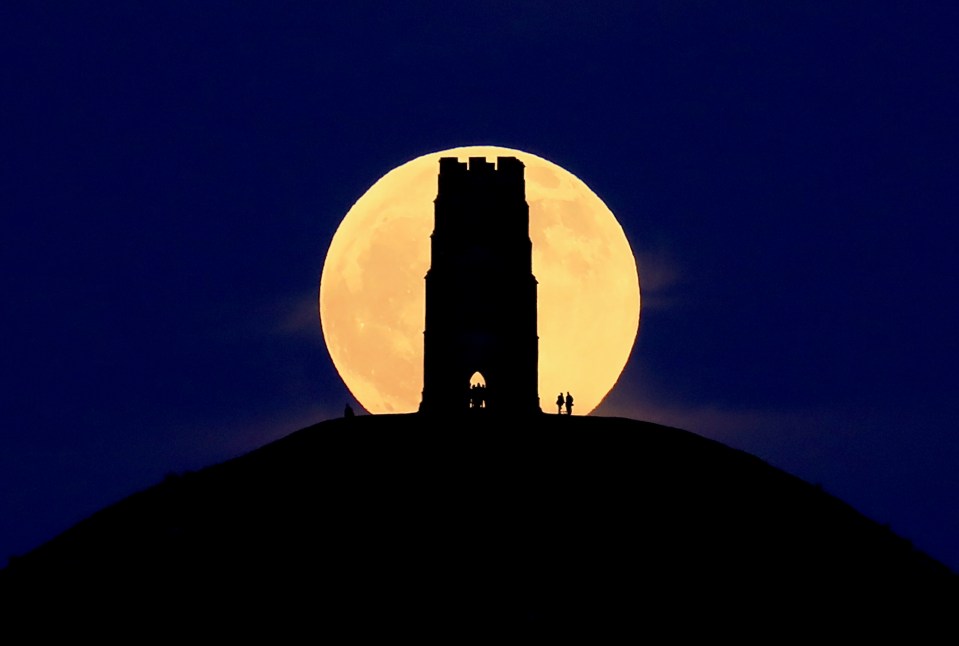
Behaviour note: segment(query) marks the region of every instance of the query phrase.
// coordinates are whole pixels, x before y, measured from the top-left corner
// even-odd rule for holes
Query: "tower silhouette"
[[[532,245],[529,235],[529,210],[525,197],[524,163],[513,157],[498,157],[495,165],[480,157],[470,157],[468,164],[451,157],[439,159],[438,193],[434,203],[434,229],[431,235],[431,265],[426,276],[426,309],[424,339],[424,383],[420,412],[465,412],[477,405],[477,398],[471,396],[470,381],[478,372],[485,384],[480,406],[490,413],[527,414],[540,412],[538,386],[537,282],[532,272]]]

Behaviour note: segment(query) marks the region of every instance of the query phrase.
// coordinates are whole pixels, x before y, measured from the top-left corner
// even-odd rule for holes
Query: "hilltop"
[[[5,607],[76,617],[87,625],[109,626],[119,616],[135,616],[167,629],[222,630],[247,624],[280,628],[389,632],[451,628],[470,635],[479,630],[534,631],[590,626],[632,631],[661,626],[678,611],[712,619],[760,615],[807,627],[838,621],[850,626],[882,616],[880,608],[896,607],[898,620],[934,625],[940,618],[938,599],[956,599],[956,575],[902,538],[826,492],[748,454],[684,430],[629,419],[546,415],[513,420],[479,417],[438,418],[409,414],[332,419],[300,430],[238,458],[194,472],[174,475],[97,513],[33,551],[14,560],[0,575]]]

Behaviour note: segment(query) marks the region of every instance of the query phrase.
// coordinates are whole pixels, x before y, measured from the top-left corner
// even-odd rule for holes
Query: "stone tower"
[[[486,413],[527,414],[540,412],[538,389],[537,282],[532,272],[532,245],[529,235],[529,211],[525,196],[524,163],[513,157],[498,157],[495,165],[480,157],[470,157],[468,164],[447,156],[439,161],[438,192],[434,204],[434,228],[431,238],[431,265],[426,277],[426,307],[424,341],[424,383],[420,412],[467,413],[472,407]],[[483,405],[471,401],[470,382],[478,374],[485,383]]]

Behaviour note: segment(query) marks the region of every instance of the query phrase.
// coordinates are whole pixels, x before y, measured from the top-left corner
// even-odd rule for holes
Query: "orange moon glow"
[[[635,258],[619,222],[598,196],[580,179],[552,162],[523,151],[493,146],[470,146],[435,152],[414,159],[385,174],[353,205],[340,224],[330,244],[320,280],[319,313],[325,341],[335,367],[357,401],[371,414],[415,412],[421,400],[423,381],[423,336],[425,316],[425,277],[430,265],[430,246],[440,157],[485,157],[494,163],[498,156],[515,156],[525,164],[526,193],[528,201],[533,273],[538,282],[539,394],[543,412],[554,412],[557,393],[569,391],[575,399],[574,414],[588,414],[601,402],[622,374],[639,329],[640,291]]]

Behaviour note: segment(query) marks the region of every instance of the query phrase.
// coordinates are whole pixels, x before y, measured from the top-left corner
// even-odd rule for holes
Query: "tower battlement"
[[[482,157],[471,157],[465,162],[453,157],[444,157],[439,160],[438,192],[435,201],[436,207],[435,232],[443,234],[479,236],[507,232],[508,236],[522,229],[528,238],[528,210],[525,200],[525,166],[519,159],[512,157],[498,157],[495,164]],[[522,213],[517,212],[519,205],[523,206]],[[483,227],[476,226],[481,220]]]
[[[437,200],[449,196],[456,196],[487,201],[498,199],[500,195],[525,199],[525,191],[524,164],[515,157],[498,157],[495,164],[482,157],[470,157],[467,163],[453,157],[440,158],[440,167]]]

